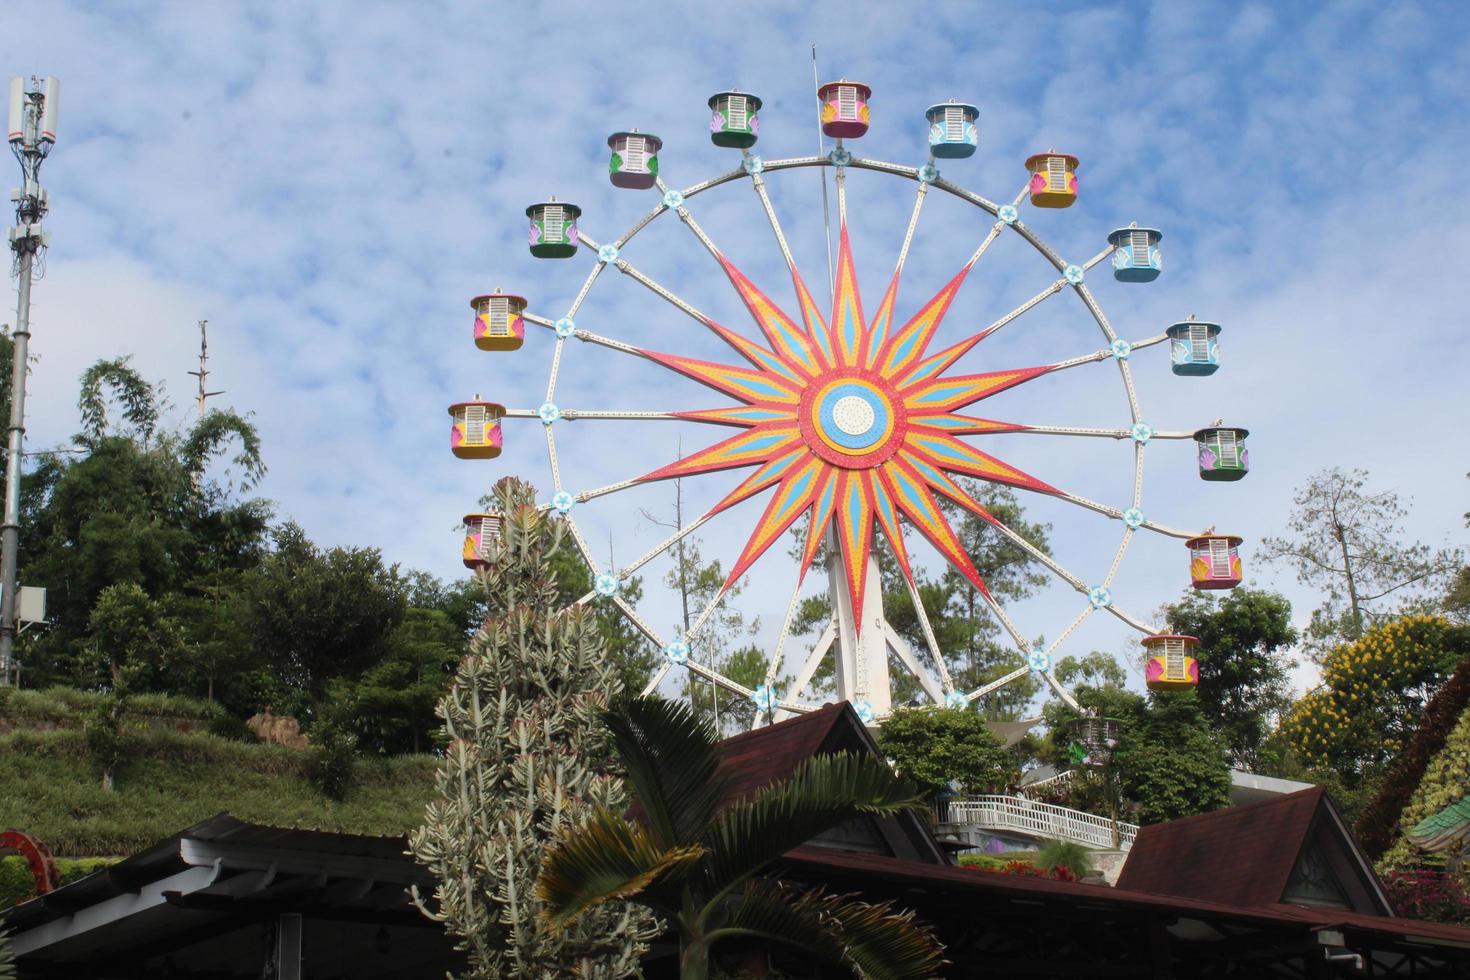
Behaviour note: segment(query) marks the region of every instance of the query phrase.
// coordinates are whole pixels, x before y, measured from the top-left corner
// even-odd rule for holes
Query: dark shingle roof
[[[852,712],[845,702],[828,705],[787,720],[736,735],[721,742],[721,775],[729,780],[727,798],[730,802],[749,797],[764,787],[789,776],[802,761],[819,754],[847,749],[857,750],[858,746],[850,743],[853,735],[850,727],[842,724],[845,712]]]
[[[1205,900],[1233,906],[1262,908],[1280,902],[1318,809],[1324,803],[1324,791],[1320,786],[1276,798],[1142,827],[1117,882],[1118,889]]]

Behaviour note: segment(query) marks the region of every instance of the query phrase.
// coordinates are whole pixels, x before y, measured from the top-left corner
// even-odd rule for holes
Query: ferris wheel
[[[577,602],[611,602],[664,656],[646,690],[680,669],[754,702],[757,722],[815,709],[814,676],[832,657],[837,700],[849,700],[865,723],[878,724],[893,711],[890,654],[936,704],[959,708],[1032,675],[1080,714],[1082,708],[1051,670],[1058,650],[1091,614],[1110,614],[1142,634],[1150,689],[1186,688],[1198,683],[1197,639],[1163,633],[1115,603],[1111,589],[1133,536],[1147,531],[1184,541],[1196,589],[1232,588],[1241,582],[1240,537],[1171,527],[1144,513],[1144,452],[1156,440],[1194,440],[1202,479],[1235,481],[1247,473],[1246,430],[1216,423],[1195,429],[1165,430],[1146,422],[1135,387],[1134,360],[1149,347],[1163,348],[1175,375],[1208,376],[1219,368],[1219,325],[1190,318],[1133,341],[1118,335],[1088,284],[1093,269],[1106,261],[1119,282],[1150,282],[1161,273],[1160,231],[1135,225],[1111,231],[1097,253],[1069,262],[1022,220],[1020,207],[1067,208],[1077,199],[1079,158],[1051,149],[1029,157],[1020,193],[996,203],[940,174],[939,163],[971,157],[978,147],[977,106],[952,101],[927,108],[929,160],[915,167],[856,156],[847,145],[870,128],[870,86],[845,79],[818,88],[822,132],[836,142],[825,155],[766,160],[752,151],[759,137],[761,100],[748,92],[720,92],[709,98],[711,141],[741,152],[738,167],[680,190],[665,183],[658,164],[662,140],[638,131],[612,133],[609,174],[615,187],[654,191],[656,206],[616,238],[594,238],[579,226],[580,207],[554,198],[528,207],[530,253],[541,258],[589,257],[593,265],[562,315],[533,314],[524,298],[498,291],[472,300],[474,343],[489,352],[521,349],[529,325],[549,334],[549,371],[542,403],[520,408],[477,399],[451,405],[451,449],[460,458],[498,457],[507,420],[543,430],[552,487],[548,508],[563,516],[577,547],[596,575],[593,590]],[[768,498],[716,597],[685,628],[666,635],[648,622],[622,593],[631,576],[739,503],[762,496]],[[971,690],[957,687],[919,597],[905,529],[922,539],[977,591],[1015,650],[1015,669]],[[940,503],[953,504],[993,528],[1080,596],[1080,608],[1047,645],[1033,644],[985,584]],[[702,631],[731,588],[759,563],[787,562],[793,589],[765,679],[753,688],[734,681],[700,656]],[[584,507],[616,505],[619,492],[671,478],[723,481],[719,501],[632,562],[613,568],[599,561],[577,520]],[[635,425],[667,419],[712,427],[708,444],[641,475],[585,488],[564,483],[557,436],[565,425]],[[1073,572],[1000,520],[967,490],[966,481],[985,481],[1064,501],[1121,530],[1111,563],[1088,576]],[[1051,484],[982,449],[986,436],[1013,433],[1114,441],[1130,449],[1131,496],[1101,502]],[[1046,375],[1111,365],[1121,383],[1129,414],[1093,427],[1031,425],[968,414],[981,401]],[[558,373],[574,349],[578,356],[635,357],[717,393],[717,406],[677,405],[658,411],[560,405]],[[847,180],[850,171],[866,171],[912,183],[914,199],[893,272],[872,317],[865,315],[849,234]],[[616,326],[581,315],[593,286],[610,271],[625,275],[726,344],[731,355],[718,362],[634,345],[619,338]],[[652,276],[624,251],[651,222],[675,216],[731,285],[757,329],[737,330],[712,318]],[[1053,363],[965,374],[957,365],[979,344],[1055,296],[1071,293],[1100,331],[1102,346]],[[829,308],[820,307],[797,264],[767,186],[773,178],[814,167],[833,170],[838,243]],[[789,272],[795,307],[780,305],[721,251],[696,217],[699,195],[732,184],[747,184]],[[898,288],[927,197],[938,191],[977,208],[976,246],[949,281],[905,318],[899,315]],[[1007,235],[1019,236],[1048,266],[1040,290],[979,330],[944,323],[956,294],[993,243]],[[884,618],[874,545],[880,533],[907,586],[927,649],[915,652]],[[833,615],[814,645],[799,651],[791,628],[808,575],[823,554]],[[467,515],[464,563],[475,568],[500,525],[500,514]],[[800,535],[800,549],[771,548],[790,532]]]

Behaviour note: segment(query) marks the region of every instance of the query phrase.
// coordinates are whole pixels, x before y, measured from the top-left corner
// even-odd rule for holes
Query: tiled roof
[[[1279,903],[1325,793],[1320,786],[1276,798],[1142,827],[1116,884],[1119,889],[1211,901],[1225,905],[1262,908]]]
[[[1086,907],[1106,906],[1120,909],[1161,910],[1269,924],[1303,923],[1314,929],[1347,928],[1399,937],[1415,937],[1470,946],[1470,928],[1405,918],[1371,915],[1324,907],[1307,907],[1273,902],[1253,907],[1242,907],[1215,897],[1195,899],[1126,889],[1088,883],[1060,881],[952,866],[940,866],[874,855],[860,855],[804,846],[788,853],[783,862],[792,869],[840,876],[848,882],[881,881],[953,896],[959,902],[965,894],[990,893],[1014,898],[1076,903]]]
[[[720,746],[722,757],[720,775],[728,780],[727,801],[749,797],[764,787],[789,776],[801,762],[820,753],[859,748],[851,742],[855,729],[865,737],[861,725],[843,725],[844,713],[853,710],[844,702],[828,705],[784,721],[745,732],[724,740]],[[855,713],[850,721],[856,721]]]

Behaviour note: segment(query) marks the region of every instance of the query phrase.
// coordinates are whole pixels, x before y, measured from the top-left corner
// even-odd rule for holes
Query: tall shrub
[[[620,813],[628,803],[622,781],[612,769],[610,742],[600,716],[621,688],[618,672],[605,655],[595,619],[586,608],[561,609],[551,560],[564,543],[564,522],[536,507],[531,486],[509,477],[497,483],[491,496],[504,518],[501,536],[489,550],[480,580],[488,594],[488,615],[437,710],[448,747],[437,776],[438,798],[427,807],[424,825],[410,836],[411,852],[437,877],[434,912],[468,953],[471,978],[612,978],[633,974],[652,931],[652,918],[634,906],[616,902],[590,911],[563,928],[552,928],[536,917],[540,906],[533,890],[546,845],[564,829],[580,823],[598,808]]]

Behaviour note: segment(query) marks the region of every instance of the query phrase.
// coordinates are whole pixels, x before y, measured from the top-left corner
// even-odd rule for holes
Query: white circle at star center
[[[839,430],[850,436],[862,435],[871,429],[876,419],[875,411],[868,401],[857,395],[848,395],[838,399],[833,406],[833,421]]]

